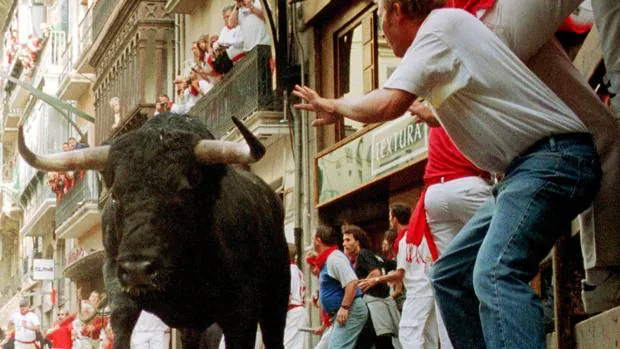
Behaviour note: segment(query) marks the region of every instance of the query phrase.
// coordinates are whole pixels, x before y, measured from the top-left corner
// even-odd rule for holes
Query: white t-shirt
[[[303,274],[299,268],[296,264],[290,264],[291,279],[290,298],[289,304],[294,305],[303,305],[304,301],[305,293],[305,285],[304,278]]]
[[[133,332],[163,332],[167,330],[168,326],[159,318],[155,315],[149,312],[145,311],[141,311],[140,315],[134,327]]]
[[[431,283],[428,275],[433,263],[432,257],[425,238],[423,238],[419,246],[411,244],[408,246],[406,242],[406,235],[399,242],[397,258],[397,269],[404,269],[404,276],[403,283],[407,291],[407,298],[432,297],[434,296]],[[412,257],[410,262],[407,261],[408,254]]]
[[[243,35],[240,26],[238,26],[231,28],[224,26],[221,31],[216,44],[225,47],[227,47],[226,51],[230,59],[234,58],[238,55],[244,52],[243,45]]]
[[[264,20],[260,18],[250,11],[250,9],[245,7],[240,7],[238,14],[239,25],[243,36],[244,51],[249,51],[257,45],[271,45],[271,39],[267,30],[267,26]],[[262,9],[260,1],[254,0],[253,5],[255,8]]]
[[[23,315],[19,312],[12,313],[11,320],[15,327],[15,339],[22,342],[28,342],[32,341],[36,339],[36,332],[25,327],[31,328],[36,326],[40,326],[40,321],[38,316],[34,312],[29,312]]]
[[[326,261],[327,274],[334,279],[339,281],[342,287],[345,288],[350,282],[358,279],[349,260],[343,252],[339,250],[335,250],[334,252],[329,255]]]
[[[480,168],[489,171],[503,172],[511,161],[537,141],[550,135],[577,132],[587,132],[586,128],[570,108],[524,65],[501,40],[477,19],[465,11],[457,9],[440,9],[432,12],[424,22],[400,64],[385,84],[385,88],[404,90],[415,95],[427,98],[437,110],[439,120],[461,152]]]

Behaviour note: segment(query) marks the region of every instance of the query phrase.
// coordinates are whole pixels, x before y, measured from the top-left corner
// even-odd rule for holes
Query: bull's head
[[[216,204],[220,198],[219,183],[228,169],[222,164],[247,164],[258,160],[265,154],[265,148],[239,120],[232,118],[247,144],[208,139],[212,137],[203,125],[187,117],[165,114],[149,120],[143,128],[118,137],[108,145],[48,155],[36,155],[27,148],[21,126],[18,135],[19,152],[27,163],[38,169],[46,171],[70,171],[86,169],[100,170],[111,195],[103,214],[104,242],[107,254],[115,262],[117,275],[123,290],[133,295],[166,288],[175,269],[186,268],[184,254],[189,246],[207,243],[196,239],[205,239],[204,234],[196,234],[197,229],[208,224],[205,207]]]

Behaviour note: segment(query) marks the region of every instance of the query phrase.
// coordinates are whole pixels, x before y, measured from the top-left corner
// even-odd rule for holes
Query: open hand
[[[296,85],[293,91],[293,95],[297,96],[306,102],[297,104],[294,106],[295,108],[314,112],[316,113],[316,118],[311,125],[316,126],[331,124],[337,121],[341,117],[335,113],[335,109],[334,100],[323,98],[314,90],[308,87]]]

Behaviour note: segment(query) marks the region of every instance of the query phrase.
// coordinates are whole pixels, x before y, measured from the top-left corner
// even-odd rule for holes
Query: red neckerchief
[[[194,85],[190,84],[190,94],[193,96],[198,96],[199,92],[197,88]]]
[[[472,14],[475,15],[478,10],[488,9],[492,8],[496,0],[448,0],[446,7],[457,8],[463,9]]]
[[[338,246],[334,246],[325,250],[319,254],[316,258],[316,264],[320,271],[322,268],[330,254],[336,250]]]
[[[406,241],[407,245],[413,244],[411,245],[419,246],[423,237],[425,238],[433,261],[437,260],[438,256],[438,251],[426,219],[426,214],[424,205],[426,189],[426,185],[423,190],[412,214],[407,228],[408,232],[406,236]],[[412,262],[414,256],[410,255],[406,255],[406,262]],[[412,251],[412,249],[407,249],[408,251]]]
[[[399,231],[393,245],[394,255],[396,256],[398,253],[399,248],[399,244],[402,238],[406,235],[407,235],[408,229],[408,227],[404,227],[403,229]]]

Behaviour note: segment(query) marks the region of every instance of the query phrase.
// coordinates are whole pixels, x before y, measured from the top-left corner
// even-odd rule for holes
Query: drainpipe
[[[295,171],[294,180],[293,200],[295,209],[294,218],[294,237],[297,253],[297,262],[298,266],[302,266],[302,255],[303,249],[302,232],[303,234],[302,225],[303,205],[301,188],[302,186],[303,174],[298,170],[302,168],[302,157],[301,120],[297,117],[293,117],[293,151]],[[283,93],[283,107],[284,119],[288,121],[289,104],[288,95],[288,91],[284,90]]]

